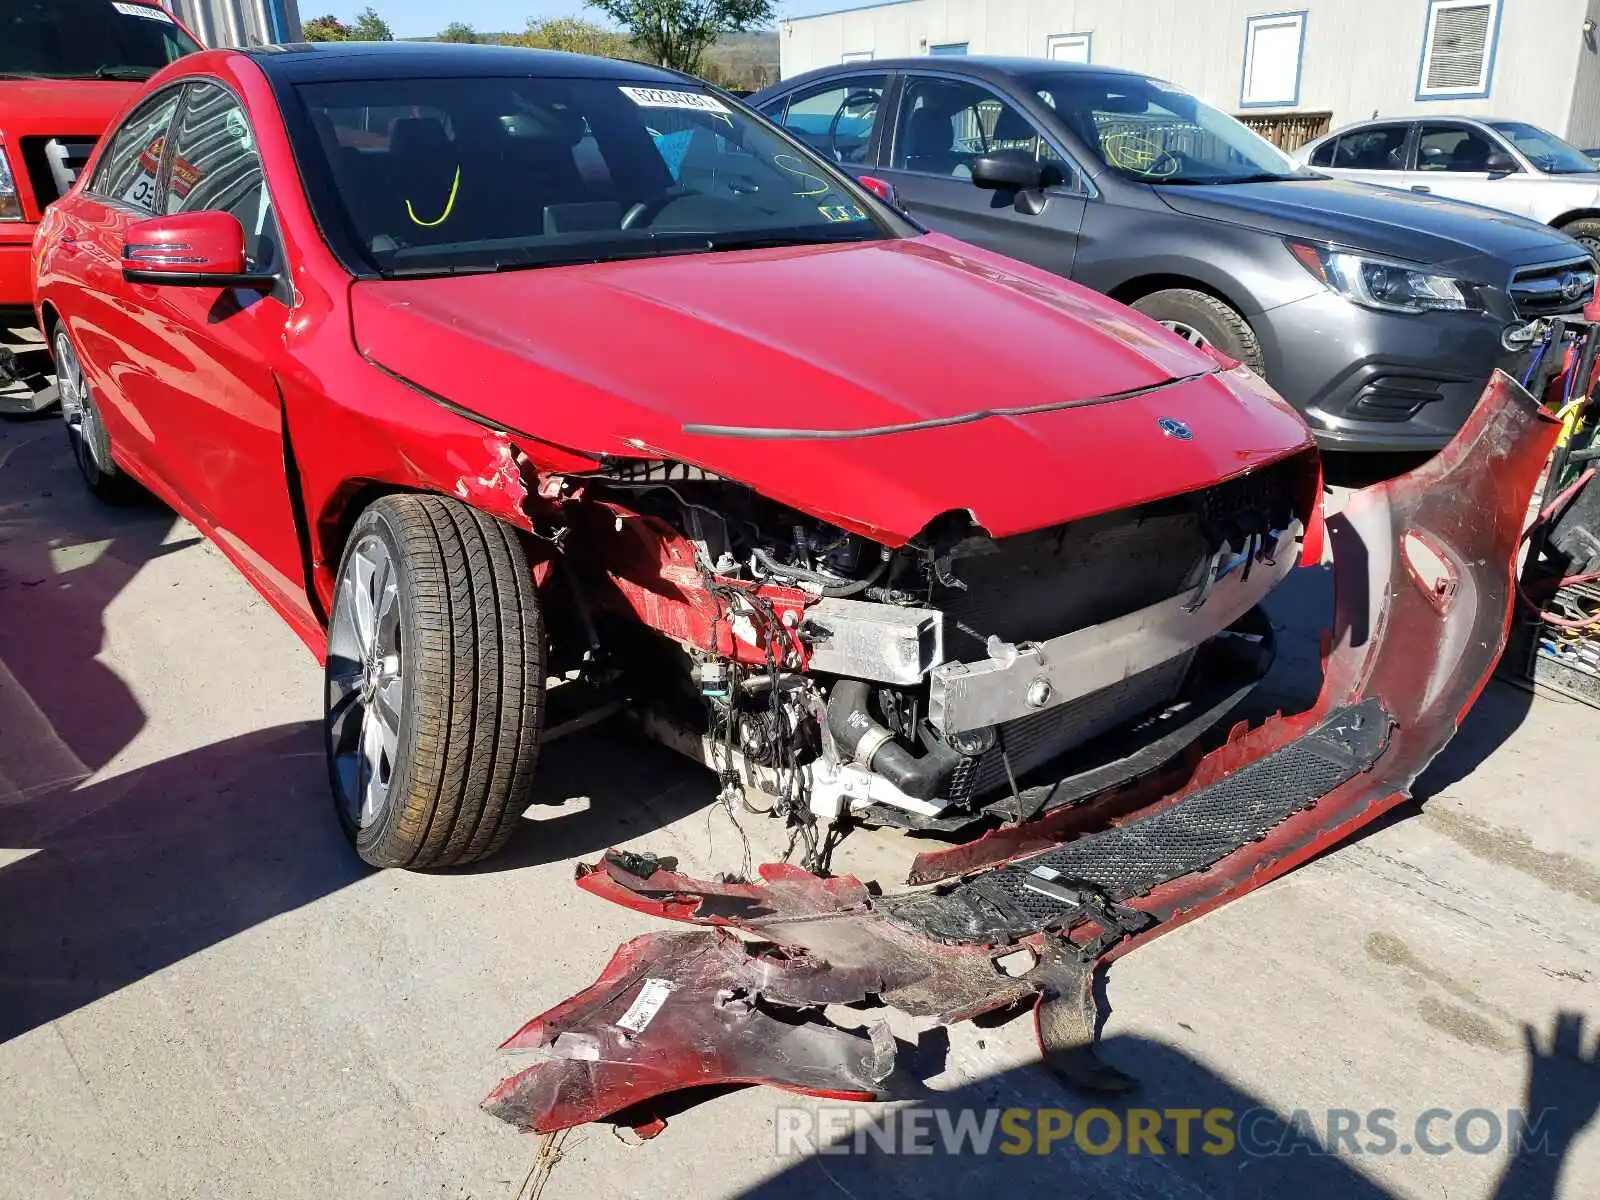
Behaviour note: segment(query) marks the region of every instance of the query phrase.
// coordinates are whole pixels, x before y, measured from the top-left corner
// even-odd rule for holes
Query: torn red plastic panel
[[[712,1081],[763,1082],[828,1095],[875,1095],[883,1047],[821,1021],[822,1004],[872,1001],[947,1023],[1032,1002],[1042,1058],[1073,1084],[1106,1091],[1127,1087],[1126,1077],[1094,1059],[1093,970],[1143,941],[1276,878],[1402,801],[1418,775],[1447,743],[1494,669],[1510,623],[1518,544],[1528,504],[1559,426],[1510,378],[1498,374],[1460,434],[1440,455],[1410,474],[1357,493],[1327,528],[1334,547],[1335,621],[1327,640],[1322,691],[1311,710],[1235,731],[1173,790],[1139,784],[915,861],[912,879],[944,883],[882,898],[853,878],[822,879],[786,865],[763,866],[761,883],[715,883],[679,876],[666,861],[614,852],[578,873],[580,888],[637,910],[706,928],[629,942],[596,984],[533,1022],[506,1045],[539,1049],[543,1057],[495,1091],[489,1109],[523,1128],[545,1131],[612,1115],[645,1097]],[[637,1034],[627,1036],[629,1015],[649,1006],[652,979],[664,1013]],[[815,1031],[793,1051],[766,1024]],[[1029,960],[1024,970],[1001,969],[1019,951]]]
[[[484,1103],[486,1110],[525,1129],[544,1132],[595,1121],[683,1087],[759,1083],[840,1099],[873,1099],[894,1065],[894,1044],[886,1026],[875,1025],[869,1037],[840,1029],[807,1010],[839,1000],[859,1000],[862,990],[818,959],[751,952],[731,932],[695,931],[647,934],[621,945],[596,983],[525,1026],[501,1048],[532,1054],[535,1064],[504,1081]]]

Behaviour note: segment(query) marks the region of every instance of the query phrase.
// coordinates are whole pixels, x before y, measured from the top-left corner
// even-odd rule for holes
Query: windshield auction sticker
[[[166,23],[172,23],[172,19],[165,11],[145,4],[129,3],[124,3],[119,0],[113,0],[112,7],[118,12],[124,15],[138,17]]]
[[[645,107],[686,109],[727,115],[730,110],[713,96],[700,93],[663,89],[621,86],[619,90],[637,105]]]

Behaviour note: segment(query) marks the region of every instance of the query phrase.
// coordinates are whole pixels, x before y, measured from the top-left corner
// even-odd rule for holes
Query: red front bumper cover
[[[1285,873],[1395,806],[1451,736],[1485,685],[1504,646],[1513,602],[1517,551],[1528,503],[1559,426],[1511,379],[1498,374],[1459,436],[1435,458],[1410,474],[1359,492],[1328,526],[1334,549],[1335,621],[1325,646],[1323,687],[1311,710],[1236,730],[1173,791],[1170,780],[1080,804],[916,861],[910,879],[933,887],[882,898],[851,877],[822,879],[784,864],[763,866],[761,884],[717,883],[681,877],[663,860],[615,852],[578,872],[579,887],[629,907],[706,928],[641,936],[622,946],[595,984],[530,1022],[503,1045],[536,1060],[494,1090],[484,1107],[520,1128],[545,1132],[607,1117],[641,1123],[641,1103],[691,1085],[759,1082],[812,1094],[865,1098],[885,1094],[895,1045],[882,1025],[866,1037],[828,1023],[822,1005],[873,1001],[948,1023],[1030,1003],[1044,1060],[1073,1084],[1118,1091],[1131,1081],[1094,1057],[1093,971],[1134,946]],[[1032,967],[1007,974],[997,962],[1020,951]]]

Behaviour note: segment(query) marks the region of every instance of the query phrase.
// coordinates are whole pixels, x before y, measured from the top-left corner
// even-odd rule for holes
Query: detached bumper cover
[[[715,883],[682,877],[665,861],[613,852],[579,872],[579,887],[631,908],[704,928],[636,939],[620,949],[596,984],[525,1026],[505,1046],[536,1058],[485,1101],[488,1110],[523,1129],[545,1132],[619,1114],[668,1091],[711,1083],[760,1082],[821,1095],[867,1097],[886,1093],[894,1045],[880,1026],[869,1037],[836,1028],[822,1014],[823,1004],[874,1001],[946,1023],[1031,1004],[1043,1060],[1072,1084],[1094,1090],[1123,1090],[1131,1081],[1094,1058],[1093,971],[1147,939],[1278,877],[1402,801],[1484,687],[1504,645],[1513,603],[1516,550],[1528,502],[1558,430],[1555,421],[1507,376],[1497,375],[1463,430],[1440,455],[1413,473],[1358,493],[1328,528],[1334,546],[1335,624],[1328,637],[1322,692],[1311,710],[1236,731],[1173,791],[1170,778],[1089,801],[916,860],[910,878],[934,888],[878,898],[854,878],[821,879],[784,864],[764,866],[761,884]],[[1002,972],[997,961],[1023,950],[1032,968]],[[729,926],[760,940],[754,946],[728,932]]]

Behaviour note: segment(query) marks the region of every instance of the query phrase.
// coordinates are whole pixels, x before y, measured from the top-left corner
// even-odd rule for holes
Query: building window
[[[1294,106],[1299,100],[1301,63],[1305,36],[1306,13],[1303,11],[1247,17],[1246,37],[1240,101],[1241,107]]]
[[[1489,96],[1498,32],[1501,0],[1430,0],[1425,28],[1416,99],[1447,99],[1480,98]]]
[[[958,56],[968,54],[968,42],[932,45],[929,49],[929,54],[939,56]]]
[[[840,60],[841,64],[847,64],[856,62],[871,61],[874,57],[874,51],[868,50],[867,51],[847,52],[842,55]]]
[[[1047,37],[1047,58],[1052,60],[1088,64],[1091,60],[1091,46],[1092,34],[1087,32],[1052,35]]]

